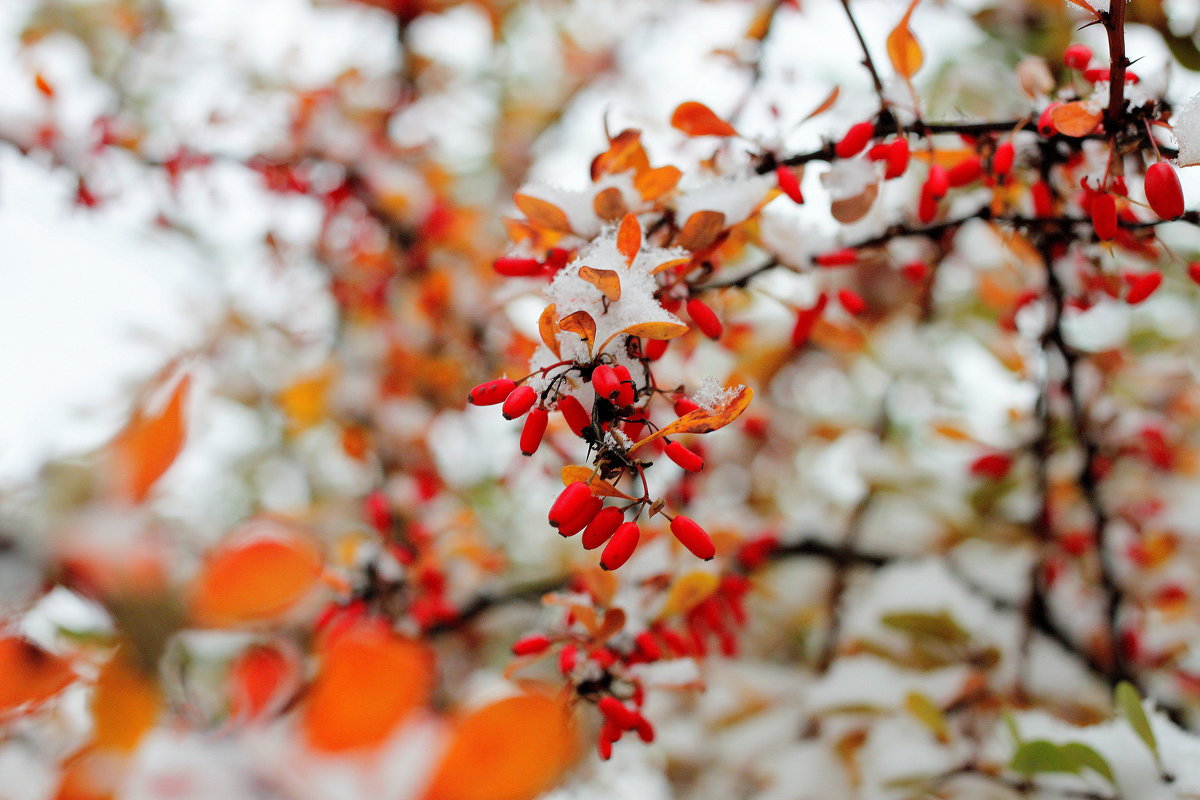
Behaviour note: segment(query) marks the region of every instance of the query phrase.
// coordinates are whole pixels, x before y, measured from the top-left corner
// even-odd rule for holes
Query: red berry
[[[873,122],[861,122],[851,127],[842,139],[835,145],[835,153],[840,158],[850,158],[861,152],[867,145],[874,134],[875,127]]]
[[[647,719],[638,713],[634,728],[640,739],[645,743],[652,743],[655,738],[655,733],[653,727]]]
[[[1048,184],[1044,180],[1039,180],[1031,185],[1031,194],[1035,216],[1041,218],[1046,218],[1054,215],[1054,202],[1052,193]]]
[[[664,452],[672,461],[685,470],[692,472],[698,472],[703,469],[704,463],[703,458],[680,443],[675,440],[666,445]]]
[[[885,173],[885,181],[900,177],[906,172],[910,159],[910,149],[907,140],[903,138],[899,138],[890,145],[887,157],[887,165]]]
[[[550,641],[547,636],[539,634],[534,634],[523,638],[514,643],[511,648],[513,655],[518,656],[535,655],[543,652],[550,646]]]
[[[1052,112],[1062,104],[1055,102],[1049,104],[1040,115],[1037,126],[1039,134],[1044,137],[1050,137],[1056,134],[1058,130],[1052,118]]]
[[[567,645],[560,651],[559,658],[559,668],[561,673],[565,675],[573,671],[578,661],[578,648],[574,645]]]
[[[813,307],[799,310],[796,322],[792,332],[791,341],[793,347],[799,348],[808,340],[828,301],[827,294],[821,293]]]
[[[620,382],[613,368],[605,363],[596,367],[591,374],[591,380],[597,396],[611,401],[616,399],[620,391]]]
[[[537,399],[537,392],[530,385],[523,385],[518,387],[506,398],[502,407],[502,414],[506,419],[511,420],[521,416],[530,410]]]
[[[906,264],[900,268],[900,272],[906,279],[915,284],[920,284],[926,279],[929,273],[929,268],[924,262],[918,261],[914,261]]]
[[[820,266],[827,267],[848,266],[857,263],[858,259],[858,255],[857,250],[850,248],[843,249],[819,255],[814,258],[814,262]]]
[[[669,342],[666,340],[652,339],[646,343],[644,351],[645,357],[650,361],[656,361],[661,358],[668,348]]]
[[[1184,199],[1181,185],[1177,174],[1171,165],[1165,162],[1158,162],[1148,168],[1145,175],[1144,186],[1147,199],[1153,211],[1164,220],[1178,219],[1184,212]]]
[[[1190,278],[1194,283],[1200,284],[1200,262],[1192,262],[1188,264],[1187,270]]]
[[[1005,141],[997,146],[992,158],[992,173],[998,176],[1002,176],[1007,175],[1012,168],[1015,157],[1015,149],[1013,143]]]
[[[637,647],[646,658],[651,661],[656,661],[662,658],[662,654],[661,649],[653,635],[650,631],[644,631],[635,637],[635,643]]]
[[[602,509],[591,521],[583,532],[582,543],[585,550],[593,550],[608,541],[624,520],[624,512],[616,506],[610,506]]]
[[[1124,276],[1129,288],[1126,294],[1125,300],[1130,305],[1140,304],[1153,294],[1161,285],[1163,277],[1161,273],[1155,272],[1149,272],[1140,274],[1128,273]]]
[[[570,429],[578,435],[582,436],[584,430],[591,426],[591,415],[584,408],[576,397],[569,395],[562,395],[558,401],[558,409],[562,414]]]
[[[972,156],[958,163],[948,171],[948,182],[951,187],[959,187],[966,186],[978,180],[982,175],[982,165],[980,159],[976,156]]]
[[[607,696],[600,699],[597,704],[598,708],[604,716],[607,721],[612,723],[621,730],[632,730],[636,725],[638,714],[627,707],[614,697]]]
[[[605,548],[601,556],[600,565],[604,570],[613,570],[618,568],[628,561],[636,548],[640,538],[640,530],[636,522],[624,522],[615,531]]]
[[[589,484],[584,481],[575,481],[565,487],[550,508],[548,516],[549,524],[557,528],[565,521],[576,515],[583,509],[593,496]]]
[[[522,428],[519,445],[523,455],[530,456],[538,449],[543,438],[548,424],[548,412],[544,409],[538,408],[530,411]]]
[[[942,166],[934,163],[930,168],[928,176],[925,184],[930,194],[935,200],[939,200],[943,198],[947,192],[950,185],[950,179],[948,171]]]
[[[688,517],[679,514],[671,522],[670,528],[673,534],[679,542],[695,556],[703,560],[711,560],[715,555],[715,547],[709,534],[698,524]]]
[[[543,264],[538,259],[505,257],[494,260],[493,265],[496,272],[501,275],[511,277],[521,277],[538,275],[543,269]]]
[[[614,368],[615,375],[619,383],[617,396],[614,402],[619,407],[623,408],[632,405],[635,400],[635,389],[629,369],[623,365],[619,365]]]
[[[777,183],[780,189],[796,204],[802,204],[804,201],[799,181],[794,171],[785,165],[781,165],[776,168],[776,173]]]
[[[1090,215],[1096,235],[1101,241],[1107,241],[1114,238],[1118,229],[1118,222],[1115,201],[1112,195],[1105,193],[1093,195],[1090,206]]]
[[[970,466],[970,473],[977,477],[983,477],[993,481],[999,481],[1007,475],[1012,465],[1012,457],[1004,453],[989,453],[977,458]]]
[[[696,402],[685,396],[682,396],[674,401],[673,410],[677,417],[681,417],[699,409],[700,407]]]
[[[1063,60],[1066,67],[1077,70],[1084,70],[1090,62],[1092,58],[1092,50],[1084,44],[1074,44],[1065,49]]]
[[[602,508],[603,502],[600,497],[593,497],[586,501],[576,514],[563,522],[557,529],[562,537],[570,537],[582,530],[591,522]]]
[[[925,184],[922,188],[920,195],[918,206],[918,219],[924,224],[929,224],[936,218],[938,210],[938,200],[930,190],[929,185]]]
[[[686,306],[688,314],[702,332],[711,339],[719,339],[723,332],[723,326],[713,310],[701,300],[693,297],[688,300]]]
[[[468,403],[481,406],[498,404],[504,401],[516,388],[516,382],[507,378],[502,378],[480,384],[471,390],[468,397]]]
[[[857,316],[865,311],[867,306],[865,301],[858,294],[851,290],[847,289],[841,289],[837,294],[839,302],[847,312],[853,316]]]

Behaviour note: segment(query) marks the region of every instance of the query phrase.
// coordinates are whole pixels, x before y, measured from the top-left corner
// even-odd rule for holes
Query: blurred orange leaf
[[[531,800],[554,786],[568,767],[577,749],[568,710],[563,702],[544,694],[529,692],[500,700],[470,712],[456,722],[448,748],[428,789],[426,800]]]
[[[321,555],[313,544],[284,525],[278,524],[219,545],[210,553],[195,582],[191,599],[192,616],[202,625],[220,626],[270,619],[289,609],[307,594],[319,578],[322,568]]]
[[[638,175],[649,169],[649,160],[640,141],[640,131],[628,128],[610,139],[609,150],[596,156],[591,165],[591,177],[594,182],[603,174],[618,174],[632,170]]]
[[[719,578],[715,573],[700,571],[694,571],[682,575],[672,583],[662,609],[661,616],[665,617],[681,614],[685,614],[717,590],[719,583]]]
[[[231,716],[238,719],[254,719],[280,706],[290,693],[299,685],[300,666],[293,652],[272,644],[256,644],[243,651],[234,661],[230,669],[231,696],[230,709]]]
[[[100,750],[129,753],[135,749],[146,732],[156,723],[162,704],[161,693],[153,678],[135,664],[127,647],[121,647],[100,670],[92,700],[92,710],[94,726],[93,745]]]
[[[627,213],[627,207],[621,192],[617,187],[608,187],[597,193],[593,200],[593,209],[598,217],[607,221],[619,219]]]
[[[570,221],[564,211],[552,203],[532,196],[518,193],[514,195],[514,203],[530,222],[536,226],[547,230],[566,233],[571,231]]]
[[[831,108],[839,97],[840,91],[840,87],[835,86],[829,95],[812,111],[804,118],[805,122],[823,113]]]
[[[671,125],[689,136],[737,136],[737,132],[730,124],[720,118],[704,104],[694,101],[688,101],[679,105],[672,114]]]
[[[688,326],[682,323],[675,323],[663,321],[653,321],[634,324],[621,330],[621,334],[651,339],[668,340],[680,336],[687,332]]]
[[[68,661],[19,636],[7,636],[0,639],[0,715],[21,706],[40,704],[67,686],[76,678]]]
[[[557,337],[559,329],[556,304],[550,303],[543,311],[539,319],[539,333],[543,342],[557,357],[561,358],[560,347]]]
[[[623,219],[618,229],[617,242],[617,248],[620,253],[625,256],[627,265],[631,265],[641,248],[642,236],[641,226],[636,216],[628,213]]]
[[[675,188],[682,174],[677,167],[668,165],[644,171],[634,179],[634,187],[645,201],[653,201]]]
[[[423,645],[372,625],[365,625],[334,637],[323,654],[318,672],[304,703],[301,722],[309,743],[317,750],[333,752],[380,745],[404,719],[427,702],[433,683],[433,660],[431,652]]]
[[[325,418],[327,410],[326,400],[333,373],[327,365],[303,377],[281,391],[278,397],[278,402],[288,420],[291,431],[300,431],[316,425]]]
[[[650,442],[662,437],[687,433],[706,433],[714,431],[731,423],[745,411],[755,394],[751,388],[743,386],[717,409],[711,411],[702,408],[691,411],[639,441],[630,449],[630,453]]]
[[[109,447],[115,491],[121,496],[135,503],[143,502],[156,481],[168,470],[181,450],[186,434],[186,422],[184,416],[184,406],[191,377],[186,375],[180,379],[163,408],[156,413],[148,413],[146,408],[138,409],[124,429],[115,438]]]
[[[919,70],[923,62],[923,51],[909,27],[910,18],[920,0],[913,0],[898,24],[889,35],[886,42],[887,51],[891,62],[896,72],[908,80]]]
[[[1102,113],[1091,111],[1082,101],[1074,101],[1057,106],[1051,112],[1051,117],[1057,129],[1066,136],[1081,137],[1090,134],[1100,124]]]
[[[710,210],[701,210],[693,213],[685,223],[676,238],[675,244],[686,249],[694,252],[705,249],[713,243],[724,229],[725,217],[724,213]]]

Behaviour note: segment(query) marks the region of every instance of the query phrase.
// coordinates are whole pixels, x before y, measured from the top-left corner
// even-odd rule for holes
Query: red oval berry
[[[648,744],[653,742],[655,738],[655,733],[653,727],[650,722],[641,715],[637,713],[637,717],[634,728],[638,736],[643,742]]]
[[[614,368],[614,372],[619,383],[618,393],[614,401],[617,406],[623,408],[632,405],[635,400],[635,389],[630,371],[625,365],[618,365]]]
[[[578,662],[578,648],[574,645],[567,645],[560,651],[559,658],[559,669],[562,674],[567,675],[573,671]]]
[[[839,302],[847,312],[853,316],[858,316],[866,310],[867,304],[858,294],[851,290],[847,289],[842,289],[837,294]]]
[[[1126,273],[1125,277],[1128,287],[1125,299],[1128,304],[1133,305],[1139,304],[1149,298],[1160,286],[1163,278],[1161,273],[1155,272],[1149,272],[1140,274]]]
[[[1184,199],[1181,185],[1177,174],[1172,166],[1165,162],[1158,162],[1148,168],[1145,175],[1144,186],[1147,199],[1153,211],[1164,220],[1176,219],[1184,214]]]
[[[779,165],[776,169],[776,173],[777,183],[780,189],[796,204],[803,204],[804,200],[798,178],[792,169],[784,165]]]
[[[1088,68],[1083,70],[1083,78],[1089,82],[1093,83],[1110,80],[1110,72],[1109,68]]]
[[[521,416],[530,410],[537,399],[537,392],[530,385],[523,385],[518,387],[506,398],[502,407],[502,414],[506,419],[511,420]]]
[[[905,138],[899,138],[890,145],[887,156],[885,175],[885,180],[897,178],[903,175],[907,170],[910,160],[910,150],[908,142]]]
[[[594,369],[591,375],[591,380],[597,396],[610,400],[615,400],[620,391],[620,382],[613,368],[606,364],[601,364]]]
[[[607,721],[611,722],[621,730],[632,730],[635,726],[639,715],[612,696],[605,696],[598,701],[597,706]]]
[[[835,153],[840,158],[850,158],[861,152],[867,145],[874,134],[875,127],[873,122],[861,122],[851,127],[835,147]]]
[[[992,157],[992,171],[994,175],[999,176],[1007,175],[1013,167],[1015,156],[1015,149],[1012,143],[1007,141],[998,145]]]
[[[950,187],[959,187],[966,186],[978,180],[982,175],[982,165],[980,159],[976,156],[972,156],[958,163],[948,171],[948,182]]]
[[[1112,195],[1105,193],[1097,193],[1092,197],[1090,205],[1090,214],[1094,229],[1098,238],[1104,242],[1114,238],[1118,229],[1118,222],[1115,201]]]
[[[1053,196],[1049,186],[1044,180],[1039,180],[1031,185],[1031,194],[1035,216],[1041,218],[1045,218],[1053,216],[1055,211]]]
[[[593,550],[608,541],[624,520],[624,512],[616,506],[610,506],[602,509],[589,523],[583,533],[582,544],[585,550]]]
[[[575,515],[564,520],[558,527],[558,531],[562,537],[570,537],[582,530],[594,519],[602,508],[603,502],[601,498],[593,496],[585,502]]]
[[[969,468],[970,473],[974,476],[981,477],[994,481],[999,481],[1007,475],[1012,465],[1012,458],[1009,454],[1001,453],[988,453],[979,457],[972,462]]]
[[[1065,66],[1072,69],[1079,70],[1084,70],[1090,62],[1093,54],[1091,49],[1085,45],[1081,44],[1073,44],[1064,51],[1063,61]]]
[[[584,481],[575,481],[564,488],[550,508],[548,515],[549,524],[557,528],[566,520],[578,514],[592,497],[591,489],[588,483]]]
[[[662,651],[653,635],[650,631],[644,631],[635,637],[635,643],[639,651],[650,661],[656,661],[662,658]]]
[[[601,556],[600,565],[604,570],[615,570],[627,562],[636,548],[640,538],[640,530],[636,522],[624,522],[616,530],[607,544]]]
[[[520,438],[519,446],[523,455],[530,456],[538,449],[543,438],[548,424],[548,412],[544,409],[538,408],[530,411],[523,426]]]
[[[501,403],[516,389],[516,382],[507,378],[501,378],[478,385],[469,391],[468,402],[475,405],[483,406]]]
[[[650,361],[656,361],[661,358],[668,348],[669,342],[666,340],[652,339],[645,344],[644,353],[646,358]]]
[[[829,267],[848,266],[857,263],[858,259],[858,255],[857,250],[850,248],[843,249],[818,255],[813,259],[818,266]]]
[[[666,445],[664,452],[672,461],[685,470],[692,472],[698,472],[703,469],[704,463],[703,458],[677,441],[673,441]]]
[[[543,270],[543,264],[538,259],[505,257],[497,259],[493,262],[494,269],[498,274],[509,277],[525,277],[537,275]]]
[[[939,200],[943,198],[947,192],[950,185],[949,173],[945,168],[937,164],[933,164],[930,168],[928,176],[925,184],[930,194],[935,200]]]
[[[827,294],[821,293],[813,307],[798,310],[797,317],[791,336],[792,347],[799,348],[808,340],[817,322],[820,318],[828,301]]]
[[[1190,279],[1196,284],[1200,284],[1200,262],[1192,262],[1188,264],[1187,271]]]
[[[698,524],[687,516],[679,515],[672,520],[670,527],[673,534],[679,542],[695,556],[703,560],[711,560],[715,555],[715,547],[709,534]]]
[[[522,638],[513,644],[511,650],[515,656],[523,656],[540,654],[546,650],[550,644],[550,640],[546,635],[536,634]]]
[[[570,429],[581,437],[584,431],[591,426],[591,415],[584,408],[578,399],[570,395],[562,395],[558,401],[558,409],[562,414]]]
[[[1043,111],[1039,117],[1037,126],[1039,134],[1044,137],[1050,137],[1059,132],[1053,120],[1052,113],[1062,103],[1055,102],[1049,104]]]
[[[719,339],[723,332],[723,326],[713,310],[701,300],[693,297],[688,300],[686,306],[688,314],[702,332],[711,339]]]
[[[936,218],[938,210],[938,199],[932,192],[928,183],[922,186],[918,206],[918,219],[924,224],[929,224]]]

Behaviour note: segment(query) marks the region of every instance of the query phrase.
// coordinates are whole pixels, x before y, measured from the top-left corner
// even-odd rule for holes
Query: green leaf
[[[906,709],[923,724],[928,727],[938,740],[943,743],[949,741],[949,730],[946,719],[941,709],[923,694],[914,691],[909,693],[906,698],[905,705]]]
[[[1140,697],[1136,689],[1129,682],[1123,681],[1117,685],[1114,696],[1114,702],[1120,714],[1126,719],[1137,734],[1150,750],[1156,759],[1158,759],[1157,743],[1148,719],[1145,714]]]
[[[883,625],[908,634],[916,638],[932,639],[948,645],[965,645],[969,640],[969,635],[955,620],[949,613],[943,610],[936,612],[895,612],[884,615],[881,619]]]
[[[1115,777],[1107,760],[1091,747],[1077,742],[1071,742],[1061,746],[1064,755],[1082,768],[1088,768],[1105,778],[1111,784],[1115,784]]]
[[[1070,759],[1057,744],[1046,740],[1032,740],[1022,743],[1017,749],[1010,763],[1011,769],[1024,775],[1049,772],[1078,773],[1079,765]]]

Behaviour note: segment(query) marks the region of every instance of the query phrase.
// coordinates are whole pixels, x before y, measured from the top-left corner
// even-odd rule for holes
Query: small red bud
[[[688,300],[686,306],[688,314],[702,332],[711,339],[719,339],[723,332],[723,326],[713,310],[701,300],[693,297]]]
[[[624,512],[616,506],[610,506],[604,508],[593,518],[584,531],[582,538],[582,544],[585,550],[592,550],[600,546],[609,540],[617,529],[624,521]]]
[[[584,431],[591,426],[591,416],[584,408],[578,399],[570,395],[562,395],[558,401],[558,409],[562,414],[570,429],[581,437]]]
[[[501,403],[516,389],[516,382],[507,378],[502,378],[480,384],[471,390],[468,397],[468,402],[475,405],[483,406]]]
[[[505,400],[502,409],[502,414],[506,419],[511,420],[521,416],[530,410],[537,399],[537,392],[530,385],[522,385],[513,390]]]
[[[840,158],[850,158],[861,152],[867,145],[874,134],[875,127],[873,122],[860,122],[851,127],[835,147],[835,153]]]
[[[796,204],[803,204],[804,200],[799,181],[794,171],[790,168],[784,165],[779,165],[776,169],[776,173],[777,183],[780,189]]]
[[[520,639],[511,646],[512,653],[516,656],[521,656],[536,655],[545,651],[550,646],[550,640],[547,636],[539,634],[534,634]]]
[[[688,517],[679,514],[671,522],[670,528],[673,534],[679,542],[695,556],[703,560],[711,560],[715,555],[715,547],[709,534],[698,524]]]
[[[843,249],[818,255],[814,258],[814,262],[818,265],[824,267],[850,266],[858,262],[858,255],[857,250],[850,248]]]
[[[1177,174],[1171,165],[1165,162],[1158,162],[1148,168],[1145,175],[1144,186],[1147,199],[1153,211],[1164,220],[1176,219],[1184,214],[1184,199],[1181,185]]]
[[[1063,57],[1064,65],[1075,70],[1084,70],[1090,62],[1093,54],[1091,49],[1087,46],[1082,44],[1073,44],[1066,48]]]
[[[672,461],[685,470],[692,472],[698,472],[702,470],[704,465],[703,458],[677,441],[673,441],[666,445],[664,452]]]
[[[543,438],[548,424],[548,412],[540,407],[529,412],[521,432],[519,446],[523,455],[530,456],[538,449]]]
[[[636,522],[624,522],[615,531],[605,548],[601,556],[600,565],[604,570],[615,570],[627,562],[636,548],[640,538],[640,530]]]

